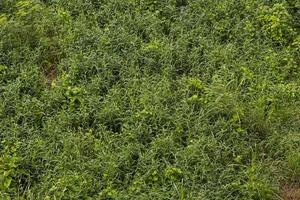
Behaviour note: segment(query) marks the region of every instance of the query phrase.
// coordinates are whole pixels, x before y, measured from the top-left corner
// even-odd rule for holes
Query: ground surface
[[[1,0],[0,6],[0,199],[58,200],[99,199],[191,199],[216,200],[233,199],[238,200],[299,199],[300,161],[300,40],[299,32],[300,22],[300,0],[88,0]]]

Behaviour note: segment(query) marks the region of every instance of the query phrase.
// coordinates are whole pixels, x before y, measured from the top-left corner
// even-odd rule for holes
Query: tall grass
[[[43,200],[66,199],[229,199],[279,199],[283,186],[289,184],[298,188],[300,177],[300,71],[299,0],[207,0],[109,0],[2,0],[0,6],[0,199],[39,199]]]

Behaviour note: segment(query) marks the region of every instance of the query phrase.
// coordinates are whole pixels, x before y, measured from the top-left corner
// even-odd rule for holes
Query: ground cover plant
[[[300,175],[300,0],[293,0],[0,0],[0,199],[34,200],[145,199],[215,200],[232,199],[240,200],[299,199]]]

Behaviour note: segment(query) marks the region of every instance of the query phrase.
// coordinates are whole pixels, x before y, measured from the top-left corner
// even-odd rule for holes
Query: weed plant
[[[283,186],[289,184],[299,187],[300,180],[300,0],[0,0],[0,199],[33,200],[149,199],[212,200],[263,200],[280,199]]]

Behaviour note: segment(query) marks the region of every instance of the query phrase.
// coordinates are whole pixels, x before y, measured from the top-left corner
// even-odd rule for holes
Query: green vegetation
[[[300,180],[300,0],[0,0],[0,199],[34,200],[145,199],[216,200],[233,199],[237,200],[280,199],[282,188],[286,185],[299,187]]]

